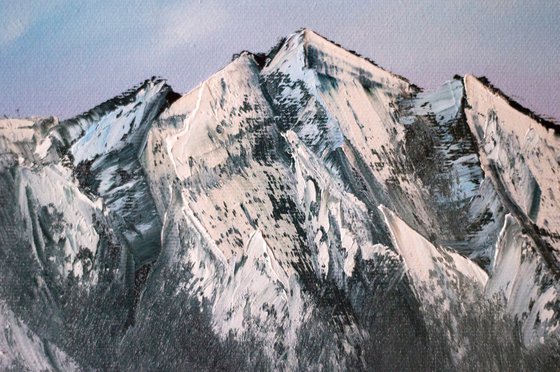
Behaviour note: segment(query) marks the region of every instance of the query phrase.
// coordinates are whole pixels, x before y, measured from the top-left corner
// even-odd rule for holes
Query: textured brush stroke
[[[177,94],[163,79],[153,78],[79,116],[61,122],[56,118],[0,119],[0,323],[5,331],[0,338],[0,368],[66,370],[553,370],[559,368],[560,303],[558,273],[560,254],[559,176],[560,138],[556,125],[521,107],[480,77],[458,75],[434,90],[425,90],[305,28],[286,37],[267,53],[238,53],[228,65],[185,94]]]

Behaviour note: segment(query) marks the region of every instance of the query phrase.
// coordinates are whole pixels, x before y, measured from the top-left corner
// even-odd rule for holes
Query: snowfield
[[[305,28],[287,37],[266,54],[240,53],[232,62],[186,94],[177,94],[162,79],[153,78],[73,119],[36,118],[0,120],[0,299],[2,335],[0,339],[0,368],[19,370],[349,370],[551,370],[559,367],[560,307],[560,129],[522,109],[480,77],[457,77],[428,92]]]

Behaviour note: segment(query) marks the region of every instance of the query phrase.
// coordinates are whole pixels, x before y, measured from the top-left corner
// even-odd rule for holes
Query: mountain
[[[266,54],[240,53],[224,68],[186,94],[178,94],[163,80],[155,77],[73,119],[62,121],[52,118],[4,119],[0,121],[0,304],[5,332],[1,339],[0,367],[15,370],[320,370],[552,370],[560,368],[560,202],[560,127],[523,108],[482,78],[457,76],[434,91],[426,91],[305,28],[282,40]]]

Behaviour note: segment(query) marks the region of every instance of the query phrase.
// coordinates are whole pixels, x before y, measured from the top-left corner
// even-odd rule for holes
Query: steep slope
[[[469,106],[465,110],[469,126],[480,144],[480,158],[485,171],[492,180],[498,197],[509,213],[504,223],[496,247],[495,258],[488,287],[489,294],[497,293],[503,297],[509,311],[522,321],[523,342],[527,345],[543,342],[546,337],[557,333],[560,322],[560,300],[558,296],[560,274],[558,257],[560,246],[558,203],[555,196],[560,190],[560,183],[557,175],[560,167],[560,132],[558,126],[542,121],[528,113],[517,110],[505,96],[487,83],[471,76],[466,76],[465,83]]]
[[[455,77],[434,91],[426,91],[305,28],[289,36],[265,55],[245,52],[191,91],[181,96],[156,77],[76,118],[62,122],[52,119],[0,120],[0,230],[0,299],[7,315],[3,321],[28,338],[0,340],[10,353],[0,363],[19,363],[28,368],[88,368],[139,370],[335,369],[428,370],[528,370],[558,367],[557,346],[560,316],[558,270],[558,204],[554,196],[560,185],[557,174],[560,147],[554,126],[524,112],[480,79]]]
[[[27,121],[2,120],[1,138],[4,143],[1,174],[2,186],[2,292],[7,304],[39,336],[66,348],[80,362],[92,357],[85,346],[99,351],[116,342],[102,329],[112,327],[121,334],[134,319],[134,307],[149,269],[144,263],[153,262],[159,251],[159,237],[161,226],[155,210],[150,215],[151,200],[139,158],[144,148],[146,134],[153,120],[167,103],[171,90],[162,80],[150,80],[121,96],[109,101],[74,119],[60,123],[52,119],[34,119]],[[84,363],[102,366],[98,355]],[[14,132],[13,125],[22,129]]]
[[[555,195],[560,191],[558,176],[560,169],[559,157],[560,131],[559,127],[549,128],[528,115],[513,108],[505,97],[501,96],[489,86],[471,76],[466,76],[465,83],[469,105],[466,111],[469,125],[476,136],[481,148],[480,155],[485,169],[495,180],[496,186],[505,203],[509,204],[513,214],[541,245],[540,249],[544,255],[548,256],[549,263],[557,273],[560,245],[560,217]]]
[[[75,362],[56,347],[41,339],[24,325],[16,316],[4,303],[0,303],[1,314],[0,317],[0,325],[3,331],[0,337],[0,345],[2,345],[2,352],[0,355],[0,368],[3,370],[47,370],[51,371],[66,370],[75,370],[79,367]]]

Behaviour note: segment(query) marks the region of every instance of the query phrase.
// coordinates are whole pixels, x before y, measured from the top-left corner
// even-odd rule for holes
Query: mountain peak
[[[0,252],[0,309],[21,319],[20,341],[34,333],[53,346],[38,342],[14,343],[0,333],[0,349],[12,355],[41,355],[59,345],[81,368],[177,370],[186,369],[347,370],[495,370],[558,370],[554,338],[560,337],[560,285],[557,271],[560,254],[559,178],[560,138],[517,108],[483,78],[455,78],[433,91],[419,91],[412,84],[309,29],[301,29],[282,41],[267,54],[240,53],[231,63],[179,98],[163,80],[155,77],[78,117],[62,122],[0,121]],[[48,359],[35,369],[76,369],[48,365]],[[29,360],[8,362],[22,369],[34,361]]]
[[[119,107],[133,102],[139,94],[148,91],[158,92],[159,91],[169,91],[169,99],[172,101],[178,97],[177,93],[173,92],[172,88],[167,84],[167,80],[161,77],[153,76],[149,78],[116,96],[105,101],[91,109],[67,120],[68,121],[73,121],[92,116],[96,117],[106,112],[114,110]]]
[[[506,105],[512,108],[512,112],[519,113],[535,122],[540,124],[544,128],[553,132],[556,136],[560,136],[560,124],[553,119],[549,120],[537,114],[529,108],[525,107],[510,97],[501,90],[492,84],[487,77],[483,76],[478,77],[473,75],[467,74],[464,78],[464,83],[467,90],[471,91],[471,96],[474,94],[480,94],[494,97],[494,99],[502,105]]]
[[[280,47],[270,54],[271,59],[264,69],[266,73],[279,68],[284,71],[296,69],[301,70],[309,69],[321,74],[349,81],[359,76],[374,83],[393,87],[400,90],[416,91],[420,89],[403,77],[392,73],[382,68],[370,59],[362,56],[355,51],[346,49],[337,43],[308,28],[303,28],[288,36]]]

